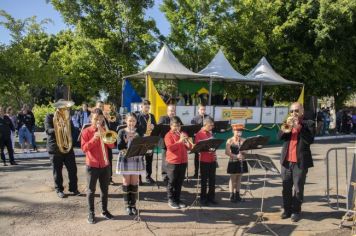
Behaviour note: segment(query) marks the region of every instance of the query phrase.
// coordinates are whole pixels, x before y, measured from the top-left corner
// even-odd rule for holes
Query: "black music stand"
[[[153,150],[154,148],[157,144],[159,140],[159,137],[153,136],[147,136],[145,137],[135,137],[132,141],[126,153],[125,158],[128,158],[136,156],[143,156],[149,151]],[[138,182],[138,205],[137,210],[138,208],[138,213],[134,220],[138,222],[141,221],[139,203],[140,205],[140,197],[139,192],[140,194],[139,186],[140,188],[139,180]]]
[[[215,152],[219,147],[225,140],[221,139],[217,139],[213,138],[213,139],[204,140],[197,143],[191,151],[191,153],[210,152]],[[199,191],[199,181],[200,179],[198,174],[196,189],[196,196],[194,201],[193,202],[186,210],[188,210],[192,207],[194,206],[198,206],[201,208],[200,202]],[[200,168],[200,156],[199,158],[199,170]]]
[[[229,123],[229,121],[214,121],[214,124],[213,133],[222,133],[227,131],[231,129],[231,127]]]
[[[280,174],[279,170],[278,169],[273,162],[273,161],[270,157],[261,155],[255,154],[256,159],[255,159],[261,168],[265,170],[262,193],[260,211],[256,212],[257,218],[253,226],[252,226],[242,233],[242,235],[250,230],[255,226],[260,223],[261,224],[270,232],[274,235],[279,235],[271,229],[268,225],[264,223],[264,219],[263,217],[264,213],[263,210],[264,198],[267,175],[268,171],[269,171],[276,174]]]
[[[240,148],[240,151],[246,151],[251,150],[251,153],[252,153],[252,150],[256,149],[260,149],[267,144],[269,140],[269,136],[263,136],[257,135],[259,136],[255,136],[247,138],[243,143]],[[248,192],[253,199],[254,197],[252,193],[251,186],[252,184],[250,180],[250,170],[247,175],[247,183],[245,184],[245,188],[244,193],[241,194],[245,196]],[[252,157],[253,158],[247,156],[247,159],[245,156],[245,160],[252,169],[256,168],[254,167],[259,167],[258,162],[254,159],[257,159]],[[254,155],[252,154],[250,154],[250,155]]]
[[[185,132],[186,134],[187,132],[188,137],[189,137],[193,138],[197,132],[199,132],[202,127],[202,126],[198,124],[194,124],[192,125],[182,125],[181,127],[181,131]],[[187,162],[187,167],[186,178],[187,184],[189,181],[189,165]]]

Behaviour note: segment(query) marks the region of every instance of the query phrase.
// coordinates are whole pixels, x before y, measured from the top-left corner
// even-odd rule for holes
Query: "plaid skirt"
[[[116,174],[123,175],[145,175],[146,171],[145,170],[145,164],[143,158],[143,156],[136,156],[128,158],[125,158],[125,157],[121,151],[118,156],[118,159],[116,167]]]

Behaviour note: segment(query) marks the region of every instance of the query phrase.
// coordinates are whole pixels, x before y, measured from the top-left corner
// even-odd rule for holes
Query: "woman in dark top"
[[[136,156],[127,158],[125,157],[127,149],[129,148],[132,141],[135,137],[139,136],[136,130],[137,119],[135,113],[130,113],[126,115],[126,120],[127,128],[121,129],[118,133],[118,145],[119,155],[116,169],[116,173],[123,176],[123,184],[122,186],[124,195],[124,199],[126,210],[129,215],[137,215],[136,201],[138,189],[138,185],[139,175],[145,174],[145,167],[143,159],[143,156]]]
[[[248,172],[248,168],[247,163],[244,159],[244,152],[239,150],[244,140],[241,138],[242,134],[242,130],[244,129],[244,124],[232,124],[233,133],[233,137],[227,140],[226,146],[226,150],[225,152],[228,157],[229,155],[229,160],[227,169],[227,173],[230,174],[229,186],[230,194],[230,202],[238,202],[242,200],[239,193],[241,185],[242,174]]]

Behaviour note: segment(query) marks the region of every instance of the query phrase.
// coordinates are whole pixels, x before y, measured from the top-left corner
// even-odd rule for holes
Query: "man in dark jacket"
[[[78,118],[79,129],[80,129],[85,125],[89,123],[90,123],[90,116],[91,112],[88,109],[88,105],[87,103],[83,103],[82,105],[82,109],[83,110],[79,111],[77,118]]]
[[[63,174],[62,176],[63,163],[66,167],[68,172],[69,182],[69,191],[73,193],[73,195],[80,195],[77,184],[78,179],[77,178],[77,168],[75,159],[75,155],[72,147],[68,153],[62,153],[59,149],[57,143],[53,121],[54,114],[47,114],[45,121],[45,131],[47,135],[47,149],[52,164],[54,181],[55,186],[55,190],[59,198],[65,198],[63,183]]]
[[[281,175],[283,183],[283,189],[282,193],[283,197],[283,203],[284,211],[281,216],[283,220],[290,217],[293,222],[297,222],[300,218],[301,206],[303,201],[304,189],[304,185],[306,180],[306,176],[308,172],[308,168],[313,167],[313,161],[310,146],[313,142],[315,133],[314,122],[311,120],[307,120],[303,119],[304,110],[302,104],[296,102],[291,105],[290,110],[290,116],[288,117],[286,126],[282,125],[278,135],[280,139],[284,141],[282,149],[280,162],[281,164]],[[293,185],[294,187],[294,195],[293,192]]]
[[[7,149],[11,166],[12,165],[17,165],[17,164],[14,160],[14,152],[12,143],[11,138],[11,131],[15,132],[15,128],[12,123],[12,122],[9,117],[5,115],[4,108],[0,106],[0,140],[1,158],[5,166],[7,165],[6,162],[4,151],[5,145]]]

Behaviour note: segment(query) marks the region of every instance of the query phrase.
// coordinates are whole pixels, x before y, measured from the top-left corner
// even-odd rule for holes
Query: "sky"
[[[50,3],[46,3],[46,0],[0,0],[0,9],[4,10],[16,19],[24,19],[28,17],[37,16],[37,21],[41,21],[42,19],[49,18],[53,20],[53,24],[51,23],[45,25],[45,31],[51,34],[55,34],[63,29],[68,28],[62,19],[60,13],[56,11]],[[163,35],[167,36],[170,32],[170,28],[169,24],[167,20],[162,12],[160,12],[159,7],[163,0],[155,0],[155,4],[153,8],[148,10],[146,15],[155,19],[157,27]],[[0,43],[9,44],[11,38],[8,30],[1,26],[0,27]]]

